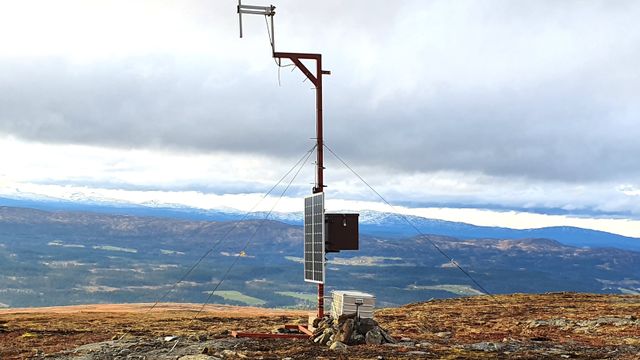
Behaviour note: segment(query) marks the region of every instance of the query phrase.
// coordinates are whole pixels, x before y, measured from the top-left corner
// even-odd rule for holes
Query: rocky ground
[[[376,319],[380,329],[392,336],[394,341],[382,341],[378,344],[363,344],[328,347],[341,337],[347,343],[359,344],[359,335],[365,336],[368,331],[357,329],[350,337],[340,332],[345,322],[333,326],[324,344],[310,340],[259,339],[236,339],[229,336],[232,330],[256,332],[275,332],[284,323],[307,323],[307,312],[221,306],[211,306],[195,318],[195,306],[164,304],[156,311],[146,312],[147,305],[92,306],[42,309],[0,310],[0,359],[183,359],[348,359],[428,359],[433,358],[456,359],[638,359],[640,355],[640,296],[555,293],[539,295],[507,295],[494,298],[486,296],[432,301],[376,311]]]

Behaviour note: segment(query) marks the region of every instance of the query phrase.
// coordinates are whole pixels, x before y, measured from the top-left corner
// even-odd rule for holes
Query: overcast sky
[[[639,1],[308,1],[278,0],[275,19],[277,51],[322,52],[325,69],[333,71],[324,81],[326,142],[385,196],[409,212],[480,224],[526,227],[565,223],[640,236],[640,25]],[[239,39],[235,0],[176,1],[0,1],[0,194],[32,193],[76,199],[86,194],[107,199],[166,202],[204,207],[233,207],[245,209],[254,197],[268,190],[311,145],[314,134],[314,89],[299,71],[280,70],[280,77],[271,55],[263,17],[245,17],[245,39]],[[373,195],[327,154],[328,198],[352,201],[340,205],[376,208]],[[296,210],[297,198],[309,192],[314,174],[309,163],[289,194],[291,202],[283,210]],[[441,208],[473,208],[476,214]],[[517,223],[508,214],[531,216]],[[436,214],[420,208],[442,209]]]

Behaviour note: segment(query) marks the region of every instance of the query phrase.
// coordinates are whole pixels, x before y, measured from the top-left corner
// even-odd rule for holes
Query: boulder
[[[324,330],[324,332],[314,339],[314,342],[322,344],[327,344],[330,340],[331,338],[334,334],[332,330],[332,329],[329,328]]]
[[[448,331],[444,331],[446,332],[438,332],[434,334],[436,336],[442,338],[446,338],[451,337],[452,333]]]
[[[208,355],[200,354],[198,355],[186,355],[178,358],[178,360],[214,360],[219,359]]]
[[[364,344],[365,342],[365,336],[360,333],[356,331],[354,331],[351,336],[348,343],[353,345]]]
[[[367,318],[364,318],[359,320],[358,324],[357,329],[361,334],[365,334],[377,326],[378,326],[378,324],[375,320]]]
[[[332,326],[332,322],[330,318],[324,318],[324,319],[318,322],[314,321],[314,326],[315,330],[313,332],[314,336],[316,336],[324,332],[325,329],[333,327]]]
[[[312,323],[312,327],[317,328],[320,326],[318,325],[326,319],[324,318],[315,318]]]
[[[350,313],[352,314],[345,314],[341,315],[336,319],[338,324],[344,323],[347,319],[354,319],[356,318],[356,314],[354,313]]]
[[[379,328],[375,328],[367,332],[365,336],[365,340],[366,344],[378,345],[382,344],[382,343],[384,339],[381,333]]]
[[[345,320],[337,334],[336,339],[338,341],[344,343],[348,343],[354,330],[354,319],[349,318]]]
[[[626,326],[635,325],[640,325],[640,322],[636,321],[633,316],[630,316],[626,318],[612,317],[601,317],[595,320],[595,324],[600,325]]]
[[[469,347],[474,350],[484,351],[487,352],[491,352],[500,351],[504,346],[504,345],[500,343],[488,342],[481,342],[479,343],[475,343],[470,345]]]
[[[418,357],[422,357],[427,355],[430,354],[424,351],[410,351],[406,353],[408,355],[412,355]]]
[[[345,350],[349,347],[343,343],[338,341],[337,341],[333,343],[332,343],[330,347],[331,350]]]
[[[385,341],[385,342],[394,344],[398,341],[391,336],[384,330],[382,328],[378,328]]]
[[[193,334],[188,337],[189,342],[190,341],[195,342],[203,342],[207,340],[207,335],[205,334]]]
[[[313,342],[322,344],[331,345],[338,343],[345,345],[374,344],[378,345],[388,343],[395,344],[398,342],[383,329],[381,328],[375,320],[366,318],[360,319],[356,319],[355,314],[347,314],[336,318],[326,317],[319,321],[315,322],[318,326],[315,330],[312,339]],[[402,345],[409,346],[415,346],[414,342],[410,343],[406,342]]]
[[[236,351],[230,350],[223,350],[221,353],[221,354],[225,359],[229,358],[230,359],[243,358],[247,358],[247,356],[242,353]]]

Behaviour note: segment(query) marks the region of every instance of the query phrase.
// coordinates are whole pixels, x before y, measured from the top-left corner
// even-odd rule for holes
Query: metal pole
[[[317,156],[316,162],[317,180],[312,193],[322,193],[324,189],[323,162],[323,121],[322,74],[330,75],[330,71],[322,71],[321,54],[275,52],[275,35],[274,22],[275,8],[272,4],[270,7],[262,6],[242,5],[240,0],[238,0],[238,5],[237,10],[239,15],[240,37],[242,38],[243,34],[242,29],[242,14],[254,14],[270,16],[271,33],[270,36],[273,57],[278,59],[287,58],[291,60],[295,66],[299,68],[316,87],[316,132],[317,146],[316,150]],[[324,317],[324,284],[318,284],[318,308],[317,317],[320,318]],[[316,60],[316,76],[301,62],[301,59]]]
[[[321,54],[296,53],[274,52],[273,55],[275,59],[288,58],[300,69],[315,86],[316,90],[316,137],[317,143],[316,152],[317,156],[316,163],[316,182],[313,189],[314,194],[324,192],[324,178],[323,173],[324,169],[323,154],[323,113],[322,78],[323,74],[329,75],[330,71],[323,71]],[[317,317],[320,318],[324,317],[324,284],[318,284],[318,306]],[[316,60],[316,74],[314,75],[301,61],[301,59]]]
[[[323,172],[324,168],[323,163],[323,122],[322,89],[322,67],[321,54],[316,61],[316,75],[317,79],[316,90],[316,108],[317,116],[316,120],[317,154],[317,184],[314,193],[322,193],[324,189],[324,183]],[[317,317],[321,319],[324,317],[324,284],[318,284],[318,302]]]
[[[275,53],[275,37],[274,20],[274,16],[271,16],[271,40],[272,54]],[[273,12],[275,8],[276,7],[271,6],[271,11]]]
[[[323,172],[324,168],[323,163],[323,127],[322,84],[322,62],[321,55],[319,55],[316,61],[317,70],[316,71],[317,76],[316,93],[316,103],[317,113],[316,126],[317,148],[317,184],[314,193],[319,193],[323,192],[324,186]]]
[[[242,14],[240,10],[241,2],[240,0],[238,2],[238,6],[237,10],[239,17],[239,30],[240,38],[244,37],[243,36],[242,25]]]

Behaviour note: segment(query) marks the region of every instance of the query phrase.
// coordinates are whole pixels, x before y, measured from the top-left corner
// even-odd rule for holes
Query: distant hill
[[[244,221],[210,221],[108,214],[83,211],[46,211],[26,208],[0,207],[0,306],[9,307],[59,305],[91,303],[154,302],[166,293],[204,253],[211,254],[164,300],[197,303],[205,300],[233,262],[238,262],[213,297],[212,302],[277,307],[315,307],[315,286],[302,281],[302,227],[277,221],[250,220]],[[430,298],[441,298],[480,294],[479,289],[432,246],[437,245],[462,266],[487,289],[494,293],[568,291],[640,294],[640,257],[640,252],[609,248],[580,248],[564,245],[554,240],[537,238],[518,239],[460,238],[438,235],[401,237],[361,234],[360,250],[328,255],[327,292],[333,289],[357,289],[375,293],[381,306],[393,306]]]
[[[531,238],[544,238],[556,240],[565,245],[582,247],[605,248],[611,247],[627,250],[640,251],[640,239],[607,232],[567,226],[530,229],[523,230],[500,227],[478,226],[465,223],[431,219],[415,216],[406,217],[424,233],[463,238],[522,239]],[[12,199],[0,197],[0,205],[31,208],[45,210],[87,211],[110,214],[163,217],[186,220],[237,221],[246,216],[244,212],[229,210],[206,210],[184,207],[126,205],[115,203],[56,201],[48,201],[24,199]],[[371,235],[398,238],[408,237],[417,235],[414,229],[397,213],[369,211],[360,211],[360,231]],[[284,213],[273,212],[270,219],[293,225],[302,225],[302,212]],[[263,211],[248,214],[247,219],[262,219],[267,215]]]

